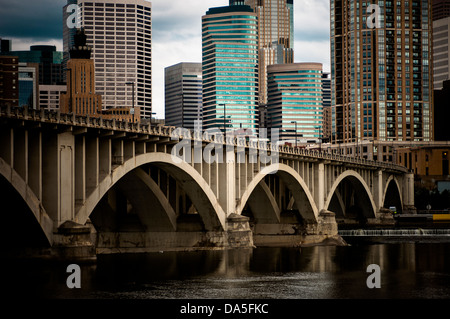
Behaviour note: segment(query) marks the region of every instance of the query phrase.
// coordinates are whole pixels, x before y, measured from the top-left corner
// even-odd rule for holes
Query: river
[[[450,297],[450,243],[405,243],[354,245],[342,247],[324,246],[301,248],[260,248],[224,251],[172,252],[99,256],[96,264],[80,264],[81,289],[69,289],[66,284],[68,264],[45,261],[22,261],[2,260],[2,289],[12,296],[25,298],[62,299],[248,299],[378,299],[446,299]],[[380,265],[380,288],[369,289],[366,282],[371,273],[366,272],[370,264]]]

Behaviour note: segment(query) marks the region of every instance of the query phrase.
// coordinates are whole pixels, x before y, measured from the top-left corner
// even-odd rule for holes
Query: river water
[[[393,244],[369,244],[341,247],[323,246],[303,248],[263,248],[223,251],[172,252],[125,255],[101,255],[95,264],[81,264],[81,289],[69,289],[66,284],[68,264],[43,261],[20,261],[2,260],[2,290],[13,296],[32,298],[57,299],[227,299],[339,299],[348,298],[379,299],[445,299],[450,297],[450,243],[397,243]],[[380,288],[369,289],[366,282],[371,273],[367,273],[367,267],[372,264],[380,265]]]

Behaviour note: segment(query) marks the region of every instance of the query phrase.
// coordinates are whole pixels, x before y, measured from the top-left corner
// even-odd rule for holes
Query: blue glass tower
[[[233,132],[239,129],[251,129],[254,133],[257,128],[258,80],[258,32],[257,17],[251,7],[243,5],[234,5],[226,7],[212,8],[202,18],[202,52],[203,98],[203,128],[215,128]]]

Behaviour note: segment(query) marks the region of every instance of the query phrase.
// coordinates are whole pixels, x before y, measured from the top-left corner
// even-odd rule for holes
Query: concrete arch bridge
[[[380,224],[393,221],[384,208],[395,206],[400,211],[413,205],[413,176],[400,166],[269,144],[261,141],[228,137],[206,132],[188,132],[169,127],[157,127],[49,112],[0,107],[0,182],[4,220],[4,239],[14,243],[14,251],[33,251],[56,256],[92,256],[100,253],[198,249],[222,249],[227,248],[278,245],[303,245],[318,244],[338,238],[337,231],[339,223],[357,223]]]

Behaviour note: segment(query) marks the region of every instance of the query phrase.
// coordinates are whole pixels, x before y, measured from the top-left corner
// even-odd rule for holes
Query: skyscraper
[[[181,127],[194,130],[194,121],[202,119],[202,63],[179,63],[165,69],[165,125],[172,126]]]
[[[258,96],[258,35],[257,16],[249,6],[235,5],[210,9],[202,18],[202,48],[203,58],[202,62],[203,84],[203,122],[204,128],[218,128],[223,130],[248,129],[256,131],[258,122],[257,116]]]
[[[449,48],[450,42],[450,16],[433,21],[433,58],[434,80],[434,89],[439,90],[443,88],[443,82],[450,79],[450,52]]]
[[[376,17],[376,11],[368,10],[369,2],[349,0],[331,0],[331,52],[332,92],[332,139],[334,143],[357,143],[362,140],[393,141],[429,141],[433,139],[433,126],[432,49],[431,35],[432,29],[432,21],[431,17],[432,3],[428,0],[400,1],[384,1],[380,16]],[[380,21],[382,25],[378,28],[367,22],[370,19]]]
[[[140,108],[142,118],[150,118],[152,110],[152,70],[151,31],[152,27],[151,12],[151,3],[144,0],[77,0],[80,8],[80,15],[81,25],[85,30],[88,37],[88,45],[93,48],[93,57],[95,65],[96,79],[95,89],[97,93],[102,95],[104,109],[133,108],[133,92],[131,83],[135,84],[135,106]],[[67,28],[66,20],[63,27]],[[65,43],[69,39],[65,37]],[[67,49],[67,43],[63,44]]]
[[[251,7],[257,15],[258,19],[259,49],[259,100],[260,104],[267,104],[267,67],[273,64],[294,63],[294,13],[293,0],[249,0],[241,1],[231,0],[230,4],[234,2],[243,2]]]
[[[68,92],[60,95],[60,108],[62,113],[73,113],[77,115],[88,115],[94,117],[100,117],[102,110],[102,100],[101,96],[95,93],[95,69],[93,60],[91,58],[92,49],[86,45],[87,40],[83,30],[78,30],[74,37],[74,45],[70,51],[70,58],[67,64],[69,73],[67,86]]]
[[[318,63],[293,63],[291,64],[280,64],[268,66],[268,114],[272,121],[272,128],[279,129],[281,140],[298,140],[302,138],[309,140],[318,140],[322,138],[323,112],[322,71],[322,64]]]

